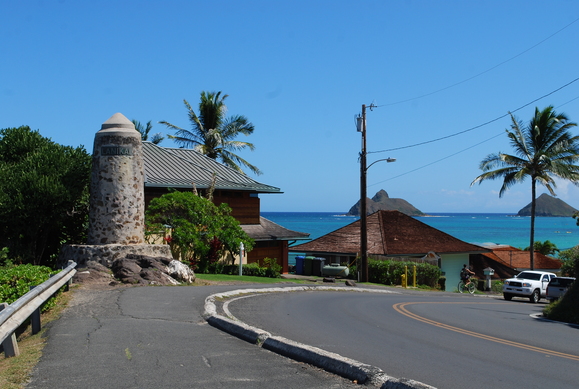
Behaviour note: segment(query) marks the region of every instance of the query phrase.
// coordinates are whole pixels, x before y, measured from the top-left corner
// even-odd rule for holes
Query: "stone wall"
[[[61,250],[59,260],[66,264],[69,259],[75,262],[80,266],[86,264],[87,261],[95,261],[110,268],[114,260],[125,257],[129,254],[147,255],[153,257],[159,257],[172,258],[169,245],[162,244],[158,245],[143,244],[141,245],[131,245],[111,244],[109,245],[64,245]]]

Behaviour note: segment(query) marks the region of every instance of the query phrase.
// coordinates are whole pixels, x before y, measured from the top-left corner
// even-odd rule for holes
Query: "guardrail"
[[[5,303],[0,303],[0,340],[6,357],[18,356],[19,352],[15,334],[16,329],[30,317],[31,318],[32,332],[34,334],[38,333],[41,327],[40,318],[40,306],[63,286],[70,283],[70,281],[76,272],[75,268],[77,264],[73,261],[69,261],[68,266],[45,282],[33,288],[27,293],[16,301],[9,305]]]

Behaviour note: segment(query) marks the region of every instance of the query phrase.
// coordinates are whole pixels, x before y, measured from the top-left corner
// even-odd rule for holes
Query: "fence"
[[[63,286],[70,283],[70,281],[76,272],[75,268],[77,264],[73,261],[69,261],[68,266],[45,282],[33,288],[27,293],[16,301],[9,305],[5,303],[0,303],[0,340],[6,357],[18,356],[19,352],[16,340],[15,332],[19,326],[23,324],[29,317],[31,318],[32,332],[34,334],[38,333],[41,329],[40,316],[40,306]]]

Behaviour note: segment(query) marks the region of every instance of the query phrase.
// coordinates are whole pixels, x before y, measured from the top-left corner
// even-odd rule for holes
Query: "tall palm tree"
[[[523,182],[525,178],[530,177],[532,198],[531,205],[530,247],[534,248],[534,234],[536,199],[536,184],[539,183],[546,187],[552,195],[556,195],[553,189],[556,188],[555,177],[571,181],[574,185],[579,185],[579,168],[576,164],[579,160],[579,136],[573,136],[569,130],[578,124],[569,121],[566,115],[556,113],[551,105],[542,110],[535,108],[535,114],[526,127],[511,114],[511,130],[506,130],[508,136],[515,155],[500,153],[490,154],[480,162],[480,168],[484,173],[478,176],[471,184],[480,183],[486,180],[503,179],[503,184],[499,193],[499,198],[514,184]],[[534,270],[534,250],[530,250],[530,268]]]
[[[191,147],[197,151],[213,159],[218,160],[241,173],[245,174],[239,165],[240,164],[248,168],[255,174],[262,174],[259,169],[238,155],[233,152],[246,148],[253,151],[255,147],[252,143],[234,140],[239,134],[248,135],[253,134],[254,126],[245,116],[237,115],[226,117],[227,108],[224,102],[228,95],[221,96],[221,92],[211,92],[201,91],[198,116],[188,102],[183,100],[188,112],[188,116],[192,127],[189,131],[164,121],[159,122],[176,131],[176,135],[169,135],[169,138],[173,139],[183,147]]]
[[[151,121],[148,121],[145,126],[140,122],[134,119],[132,121],[134,125],[136,130],[141,134],[142,141],[149,141],[149,134],[152,128]],[[159,144],[160,142],[164,140],[164,136],[160,133],[156,133],[151,137],[150,141],[155,144]]]

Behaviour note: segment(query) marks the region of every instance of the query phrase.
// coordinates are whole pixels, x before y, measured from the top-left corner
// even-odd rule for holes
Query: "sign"
[[[102,146],[101,149],[101,155],[104,156],[131,156],[133,155],[133,151],[132,147],[112,146]]]

